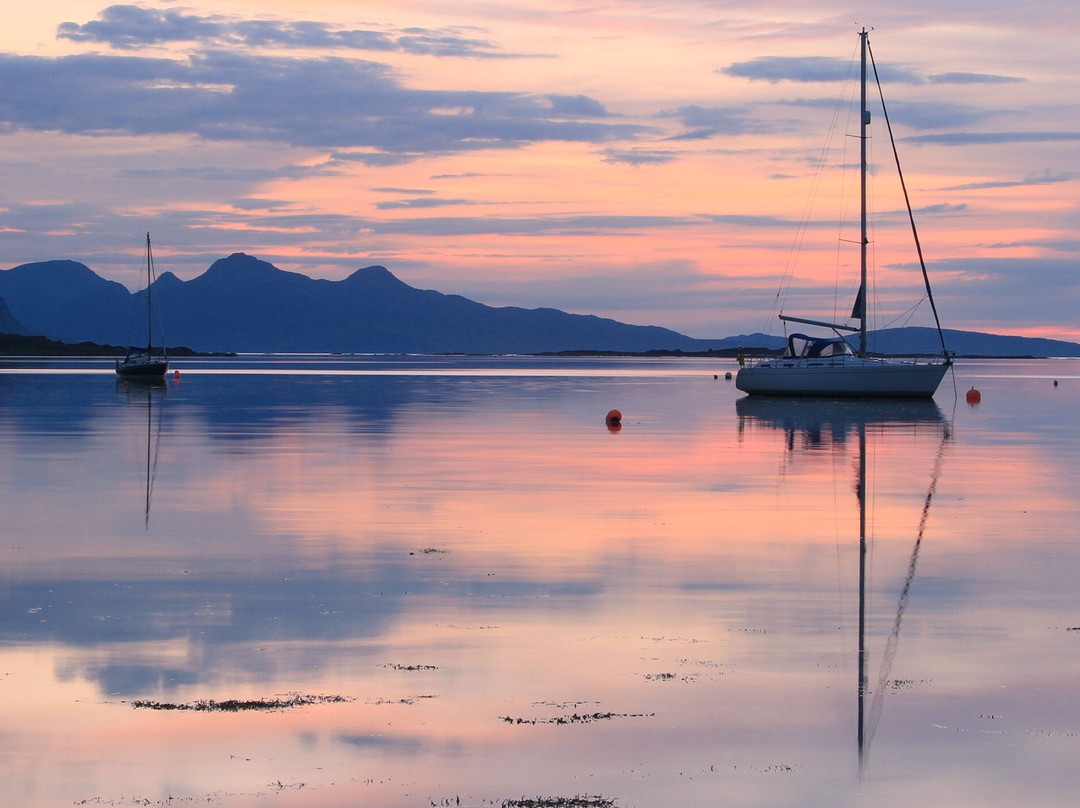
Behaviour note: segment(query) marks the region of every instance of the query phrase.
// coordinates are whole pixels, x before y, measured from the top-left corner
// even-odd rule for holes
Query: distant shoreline
[[[783,350],[772,350],[761,347],[744,349],[711,349],[703,351],[685,351],[677,349],[640,352],[575,350],[529,354],[533,356],[574,357],[646,357],[737,358],[740,354],[748,359],[780,356]],[[1060,358],[1069,359],[1074,357],[1059,357],[1026,355],[968,354],[951,354],[952,359],[1055,359]],[[938,354],[899,354],[867,353],[868,356],[883,358],[940,358]]]
[[[0,355],[5,356],[78,357],[122,357],[127,354],[129,348],[118,346],[97,344],[92,342],[66,343],[39,336],[32,336],[8,333],[0,333]],[[173,357],[206,357],[211,356],[230,357],[236,354],[224,352],[198,352],[184,346],[168,347],[166,352]]]
[[[89,342],[67,343],[40,336],[0,333],[0,356],[59,357],[123,357],[128,351],[127,347],[100,344]],[[737,348],[709,349],[701,351],[686,351],[679,349],[656,349],[642,352],[582,349],[522,354],[537,357],[586,358],[591,357],[663,358],[670,357],[736,359],[741,355],[747,357],[777,356],[781,353],[762,347],[741,349]],[[237,352],[201,352],[182,346],[167,348],[170,357],[237,357]],[[1025,355],[955,354],[953,358],[966,359],[1053,359],[1059,357]],[[502,354],[474,354],[440,353],[431,355],[450,356],[499,356]],[[874,354],[881,356],[893,356],[888,354]],[[906,357],[910,354],[897,354]]]

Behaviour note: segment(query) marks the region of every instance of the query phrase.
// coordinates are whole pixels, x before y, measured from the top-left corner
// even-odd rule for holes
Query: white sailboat
[[[951,362],[941,336],[941,357],[929,360],[887,358],[867,355],[867,143],[870,115],[867,105],[867,56],[872,60],[867,32],[864,28],[859,34],[861,55],[860,188],[861,192],[860,285],[851,316],[859,325],[840,324],[780,314],[780,320],[831,329],[837,336],[816,338],[801,334],[790,334],[784,355],[753,362],[740,369],[736,378],[736,388],[751,395],[843,397],[932,397]],[[930,303],[940,337],[941,331],[909,203],[908,212]],[[858,348],[853,349],[840,332],[858,333]],[[907,193],[901,173],[901,185],[907,202]]]
[[[125,358],[116,360],[115,367],[117,375],[127,378],[161,378],[168,371],[168,357],[164,344],[159,348],[153,347],[153,311],[151,297],[151,291],[155,278],[154,267],[149,232],[146,237],[146,252],[147,286],[145,291],[147,340],[145,347],[129,347]]]

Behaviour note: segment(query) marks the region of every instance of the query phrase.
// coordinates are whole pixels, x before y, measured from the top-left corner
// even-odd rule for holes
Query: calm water
[[[1080,747],[1080,426],[1076,419],[1080,363],[965,361],[927,406],[754,403],[743,399],[723,374],[735,365],[695,360],[400,360],[261,358],[230,362],[177,363],[182,375],[159,386],[118,384],[106,363],[6,363],[0,371],[0,802],[4,805],[483,806],[526,797],[601,797],[622,807],[713,806],[1072,805]],[[342,697],[267,711],[154,710],[134,704],[295,698]],[[860,492],[863,500],[865,693],[860,701]],[[625,415],[621,431],[609,431],[603,417],[613,407]],[[972,384],[983,392],[977,407],[963,401]]]

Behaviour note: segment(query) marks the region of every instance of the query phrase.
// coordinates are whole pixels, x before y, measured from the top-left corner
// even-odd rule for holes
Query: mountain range
[[[242,252],[215,261],[205,273],[187,282],[164,272],[151,287],[156,323],[165,325],[154,341],[206,352],[522,353],[581,351],[647,352],[652,350],[693,352],[782,346],[782,339],[757,333],[710,340],[692,338],[662,327],[632,325],[597,316],[573,314],[550,308],[491,307],[460,296],[413,288],[381,266],[362,267],[341,281],[322,280],[283,270]],[[145,313],[134,305],[133,294],[117,282],[106,280],[78,261],[56,260],[22,265],[0,272],[0,332],[43,335],[53,340],[123,345],[145,342]],[[998,336],[966,332],[947,332],[949,349],[965,355],[1032,356],[1080,356],[1080,345],[1061,341]],[[878,332],[875,349],[889,353],[934,352],[938,347],[936,331],[907,328]]]

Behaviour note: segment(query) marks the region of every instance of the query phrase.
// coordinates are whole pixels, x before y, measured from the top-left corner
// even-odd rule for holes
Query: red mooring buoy
[[[966,399],[967,403],[972,404],[978,404],[981,400],[981,393],[973,387],[966,393]]]
[[[620,411],[616,409],[612,409],[607,414],[605,420],[607,426],[610,431],[617,431],[621,429],[622,415]]]
[[[174,380],[178,381],[180,378],[180,371],[178,370],[174,370],[173,375]]]

